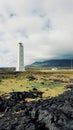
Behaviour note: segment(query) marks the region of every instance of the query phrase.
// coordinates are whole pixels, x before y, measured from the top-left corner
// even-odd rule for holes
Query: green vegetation
[[[65,91],[67,91],[67,89],[65,87],[66,85],[71,84],[73,83],[73,71],[71,70],[53,70],[55,71],[49,70],[39,70],[37,71],[28,71],[20,73],[14,72],[16,73],[12,72],[2,73],[0,75],[0,94],[7,94],[13,91],[29,91],[34,89],[32,88],[37,88],[38,90],[43,92],[43,98],[51,97],[51,96],[55,97],[53,96],[57,96]]]

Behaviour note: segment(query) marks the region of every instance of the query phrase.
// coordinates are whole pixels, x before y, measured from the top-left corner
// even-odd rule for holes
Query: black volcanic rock
[[[73,130],[73,91],[72,86],[70,86],[71,90],[68,91],[57,97],[43,100],[44,99],[37,100],[39,101],[26,102],[24,101],[25,97],[26,99],[25,92],[15,92],[11,93],[11,95],[9,99],[3,98],[5,97],[0,97],[0,130]],[[29,97],[29,94],[27,94],[27,97]],[[31,93],[33,94],[33,90]]]
[[[37,79],[35,77],[31,75],[32,76],[27,77],[29,81],[33,81]]]

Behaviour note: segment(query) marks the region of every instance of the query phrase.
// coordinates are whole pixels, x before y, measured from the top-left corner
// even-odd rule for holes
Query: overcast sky
[[[17,62],[17,51],[18,43],[21,42],[24,44],[24,59],[25,65],[30,64],[38,60],[44,59],[68,58],[73,58],[73,0],[0,0],[0,67],[11,66],[16,66]]]

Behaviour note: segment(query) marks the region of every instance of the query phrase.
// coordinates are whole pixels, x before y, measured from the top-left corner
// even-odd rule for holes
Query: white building
[[[18,46],[18,51],[17,62],[17,66],[16,71],[24,71],[24,48],[22,43],[19,43]]]

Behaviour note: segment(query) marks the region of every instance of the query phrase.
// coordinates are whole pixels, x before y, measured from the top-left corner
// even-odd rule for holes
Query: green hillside
[[[73,59],[56,59],[52,60],[48,60],[35,62],[29,66],[34,67],[49,67],[54,68],[52,67],[63,68],[72,68],[73,66]]]

